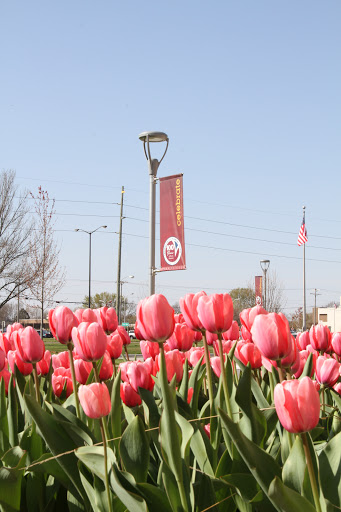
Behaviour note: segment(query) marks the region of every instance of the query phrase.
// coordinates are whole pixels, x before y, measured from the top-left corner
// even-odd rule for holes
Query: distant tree
[[[0,290],[1,294],[0,303],[0,309],[20,292],[28,288],[28,278],[29,274],[26,260],[32,234],[33,223],[29,211],[27,200],[28,192],[20,192],[15,183],[15,172],[11,170],[0,172]]]
[[[19,311],[19,317],[20,321],[22,319],[30,319],[30,315],[29,314],[26,310],[27,309],[21,308]]]
[[[233,301],[234,313],[233,319],[240,323],[240,316],[239,318],[240,313],[243,309],[250,308],[255,306],[255,291],[250,287],[243,288],[236,288],[232,289],[229,293]]]
[[[49,198],[48,192],[38,186],[38,195],[31,194],[32,199],[33,197],[36,216],[36,228],[34,232],[33,239],[30,244],[29,259],[29,267],[32,274],[32,278],[29,284],[31,292],[35,300],[39,303],[41,322],[41,334],[43,328],[44,312],[49,306],[53,304],[55,296],[65,283],[65,270],[59,266],[59,257],[60,249],[54,239],[54,215],[55,217],[54,201]]]
[[[117,311],[116,302],[116,294],[108,292],[101,292],[91,296],[90,304],[92,309],[97,309],[105,306],[110,307],[114,307]],[[135,313],[136,307],[135,303],[129,301],[128,297],[122,296],[121,299],[121,316],[122,320],[131,323],[135,323]],[[88,296],[86,295],[83,300],[82,307],[87,309],[89,303]]]
[[[271,271],[271,270],[267,272],[267,289],[266,308],[268,312],[273,312],[280,313],[285,306],[286,302],[284,296],[284,288],[283,284],[279,280],[276,271]]]
[[[178,302],[174,302],[176,303],[172,304],[172,308],[173,308],[175,314],[180,314],[181,312],[180,306]]]

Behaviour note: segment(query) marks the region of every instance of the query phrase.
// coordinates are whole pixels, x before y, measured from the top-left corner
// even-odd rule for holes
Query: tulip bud
[[[79,326],[72,329],[72,339],[77,353],[84,361],[98,361],[104,354],[107,347],[107,337],[101,326],[97,322],[90,323],[86,322],[82,322]]]
[[[109,414],[111,409],[111,402],[109,392],[107,386],[103,383],[93,383],[87,386],[81,385],[78,391],[79,400],[86,415],[91,418],[100,418]]]
[[[155,294],[139,302],[137,309],[137,316],[138,328],[144,340],[152,341],[163,342],[169,338],[173,333],[175,324],[174,315],[174,311],[164,296],[160,294]]]

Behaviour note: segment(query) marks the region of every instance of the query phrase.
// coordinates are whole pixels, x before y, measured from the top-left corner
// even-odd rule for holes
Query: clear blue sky
[[[163,130],[170,136],[169,150],[159,169],[159,177],[183,171],[184,179],[187,270],[157,275],[157,292],[164,293],[171,303],[186,293],[203,289],[209,293],[226,291],[246,284],[261,272],[258,260],[268,257],[285,289],[286,314],[302,304],[302,249],[297,246],[303,203],[307,208],[308,243],[306,247],[308,310],[313,304],[312,288],[320,288],[318,303],[338,302],[341,294],[340,130],[340,96],[341,4],[339,0],[274,2],[269,0],[160,2],[68,1],[13,1],[0,4],[0,169],[15,169],[19,186],[35,191],[40,184],[56,201],[56,235],[61,245],[60,260],[67,270],[67,282],[57,299],[81,302],[88,289],[88,235],[73,232],[75,227],[90,230],[107,223],[107,232],[93,235],[93,292],[116,290],[119,206],[121,187],[126,186],[122,276],[135,275],[122,292],[135,302],[148,294],[148,227],[149,179],[139,133],[146,130]]]

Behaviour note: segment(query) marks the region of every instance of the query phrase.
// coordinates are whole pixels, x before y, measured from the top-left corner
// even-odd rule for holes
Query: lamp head
[[[260,261],[260,265],[262,269],[262,270],[266,272],[268,269],[270,264],[270,260],[262,260]]]
[[[143,132],[139,135],[139,139],[143,142],[147,142],[147,138],[150,142],[159,142],[168,141],[168,137],[166,133],[162,132],[152,131],[148,131],[150,132]]]

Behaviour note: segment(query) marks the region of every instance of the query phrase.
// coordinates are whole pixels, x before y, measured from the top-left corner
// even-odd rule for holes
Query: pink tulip
[[[194,343],[198,343],[197,342],[202,340],[203,336],[201,331],[194,331],[195,334],[194,339]]]
[[[111,358],[113,359],[117,359],[121,356],[123,347],[123,342],[121,336],[117,333],[113,332],[111,335],[107,336],[107,350],[109,353]]]
[[[132,361],[125,361],[127,362],[120,363],[118,367],[118,370],[121,371],[121,377],[122,381],[126,382],[130,382],[129,381],[127,374],[127,371],[131,362]]]
[[[20,332],[15,330],[12,335],[18,356],[21,358],[24,363],[34,363],[40,361],[43,357],[45,350],[45,346],[43,341],[40,337],[37,332],[33,327],[29,326],[24,329]]]
[[[0,348],[0,372],[5,368],[6,364],[6,353],[2,350]]]
[[[185,356],[178,350],[171,350],[173,351],[165,352],[165,356],[167,375],[168,382],[172,382],[171,381],[174,375],[176,375],[176,382],[181,382],[183,375],[183,367]],[[160,356],[156,356],[156,362],[155,360],[158,372],[160,368],[160,359],[159,361]]]
[[[135,324],[134,329],[135,338],[138,340],[142,341],[143,339],[143,337],[138,327],[138,323],[136,320]]]
[[[52,375],[52,386],[54,394],[58,397],[60,397],[65,385],[66,387],[66,397],[69,397],[73,391],[73,387],[71,375],[71,370],[62,367],[58,367]]]
[[[73,314],[74,314],[74,315],[77,319],[78,320],[78,324],[79,324],[84,320],[82,320],[84,309],[80,308],[80,309],[75,310]]]
[[[96,321],[100,324],[104,331],[109,332],[113,332],[117,329],[118,325],[117,315],[115,309],[111,307],[109,308],[105,306],[106,307],[99,308],[96,310],[97,314],[97,319]]]
[[[15,368],[15,364],[16,365],[21,374],[25,376],[31,374],[33,370],[33,365],[30,363],[24,363],[18,354],[17,351],[9,351],[7,355],[8,362],[11,370],[14,375]]]
[[[175,324],[174,315],[174,311],[164,296],[160,294],[155,294],[141,301],[137,307],[137,318],[139,330],[144,340],[162,342],[166,341],[173,333]]]
[[[14,323],[12,324],[7,326],[6,332],[6,336],[9,341],[12,345],[14,347],[14,343],[11,338],[12,338],[13,331],[14,332],[23,330],[23,326],[19,323]],[[12,349],[14,350],[14,348]]]
[[[341,332],[334,332],[332,336],[332,340],[331,342],[332,348],[336,354],[340,357],[341,355]]]
[[[138,392],[138,387],[142,388],[147,389],[151,391],[153,389],[154,383],[150,376],[150,373],[147,368],[143,363],[139,362],[131,362],[127,369],[127,374],[128,380],[135,392]]]
[[[159,352],[160,352],[159,346],[157,342],[153,342],[142,340],[141,339],[140,344],[141,352],[144,359],[145,360],[151,357],[154,361]]]
[[[242,324],[247,330],[247,331],[251,332],[251,329],[256,316],[261,315],[265,315],[269,313],[261,306],[259,305],[254,306],[254,307],[242,310],[239,316]]]
[[[206,360],[205,357],[204,347],[192,347],[190,350],[185,353],[185,355],[188,360],[189,364],[193,367],[195,367],[198,362],[201,358],[203,356],[204,356],[201,364],[204,365]]]
[[[300,360],[299,365],[295,373],[294,374],[295,378],[299,378],[300,377],[302,373],[307,360],[310,354],[311,353],[307,350],[303,350],[299,351],[299,356]],[[312,370],[311,371],[310,378],[313,375],[315,366],[316,359],[316,355],[314,354],[313,353],[313,358],[315,359]]]
[[[174,331],[171,337],[166,341],[172,350],[177,349],[181,351],[187,351],[192,347],[194,342],[195,332],[188,327],[185,323],[176,323],[175,326]]]
[[[244,341],[252,341],[252,336],[250,331],[243,325],[241,327],[241,336]]]
[[[192,388],[191,386],[189,389],[188,387],[187,399],[187,403],[190,404],[193,396],[194,390],[193,386]]]
[[[180,308],[186,323],[191,330],[198,331],[203,331],[204,327],[199,319],[197,310],[198,302],[200,297],[206,295],[205,291],[201,291],[196,294],[187,294],[183,297],[179,299]]]
[[[316,361],[316,365],[315,372],[317,381],[321,384],[325,386],[332,387],[337,381],[340,376],[340,365],[335,359],[324,356],[319,356]]]
[[[281,360],[281,364],[283,368],[292,368],[293,372],[297,371],[299,367],[299,358],[298,351],[299,353],[296,343],[295,339],[291,334],[291,349],[288,355]],[[295,368],[292,367],[295,366]]]
[[[310,336],[309,331],[305,331],[297,334],[296,340],[299,350],[305,350],[308,344],[309,345],[310,343]]]
[[[264,356],[272,360],[277,360],[286,357],[290,352],[292,348],[291,336],[289,324],[284,315],[280,313],[270,313],[256,316],[251,329],[252,338],[255,344]]]
[[[0,348],[7,354],[9,350],[15,350],[14,342],[9,339],[8,335],[0,333]]]
[[[4,381],[5,387],[5,391],[6,397],[8,394],[8,390],[11,373],[5,367],[0,373],[0,382],[2,378]],[[13,385],[15,385],[15,381],[13,379]]]
[[[141,404],[142,402],[140,395],[135,391],[129,383],[125,382],[120,386],[120,396],[124,404],[128,406],[129,407],[134,407]]]
[[[294,433],[306,432],[315,428],[319,420],[320,410],[320,400],[318,392],[315,387],[313,382],[309,377],[305,377],[301,380],[295,380],[285,381],[275,386],[274,395],[274,399],[277,415],[283,427],[289,432]]]
[[[76,380],[81,384],[85,385],[87,381],[93,367],[91,362],[84,361],[84,360],[79,358],[79,359],[74,360],[74,364]]]
[[[237,358],[246,366],[249,362],[252,369],[260,368],[262,365],[262,358],[261,353],[255,344],[250,342],[238,342],[236,347],[235,354],[236,358]]]
[[[112,377],[113,373],[113,364],[110,355],[108,351],[107,350],[104,354],[102,363],[99,375],[100,380],[108,380]]]
[[[38,375],[42,375],[45,376],[49,373],[51,360],[51,354],[49,350],[46,350],[42,359],[38,362],[36,366]]]
[[[98,318],[96,310],[94,310],[90,308],[87,308],[83,310],[82,315],[82,322],[94,323],[94,322],[98,323]]]
[[[71,339],[71,332],[73,327],[77,326],[79,322],[78,322],[77,318],[69,308],[64,306],[58,306],[58,307],[49,311],[49,321],[50,329],[55,339],[56,339],[63,344],[67,344]]]
[[[79,326],[72,329],[72,338],[77,354],[86,361],[98,361],[104,354],[107,347],[107,337],[101,326],[95,322],[94,323],[82,322]]]
[[[310,343],[314,349],[321,352],[325,352],[330,350],[331,346],[331,335],[330,331],[328,327],[321,324],[311,327],[309,332],[310,336]]]
[[[93,383],[87,386],[81,385],[78,391],[79,400],[86,415],[91,418],[100,418],[109,414],[111,410],[111,401],[109,393],[107,386],[103,383]]]
[[[64,351],[57,354],[53,354],[52,357],[52,366],[54,370],[59,367],[70,368],[70,364],[69,355],[68,351]]]
[[[174,317],[176,323],[185,323],[185,319],[182,313],[178,314],[175,314]]]
[[[221,368],[220,357],[218,356],[213,356],[215,357],[211,357],[210,360],[211,366],[215,374],[218,378],[220,378],[221,372]],[[226,357],[225,355],[224,358]]]
[[[224,340],[229,340],[234,341],[239,339],[239,327],[237,321],[234,320],[232,323],[231,327],[226,331],[222,335]]]
[[[337,382],[339,383],[336,383],[333,387],[334,390],[340,395],[341,395],[341,382]]]
[[[210,440],[210,423],[208,423],[204,425],[204,430]]]
[[[120,336],[121,339],[124,346],[129,345],[131,342],[131,340],[125,328],[120,325],[118,325],[117,328],[113,334],[116,335]]]
[[[235,343],[235,341],[231,340],[222,340],[223,352],[225,354],[229,354]],[[214,342],[213,345],[214,352],[216,356],[219,356],[219,347],[218,342]]]
[[[229,294],[213,294],[208,296],[203,295],[199,299],[197,309],[199,319],[206,330],[213,333],[221,333],[228,330],[231,327],[233,319],[233,303]]]

